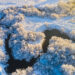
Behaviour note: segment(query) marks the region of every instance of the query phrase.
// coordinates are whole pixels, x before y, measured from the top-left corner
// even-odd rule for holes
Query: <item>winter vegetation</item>
[[[31,73],[33,69],[32,67],[28,67],[27,69],[17,69],[15,73],[14,71],[11,75],[32,75],[32,73]]]
[[[3,64],[7,62],[8,58],[8,57],[1,49],[0,51],[0,63],[4,63]]]
[[[0,46],[3,46],[3,41],[4,40],[0,39]]]
[[[55,65],[65,63],[65,64],[68,63],[68,64],[75,65],[75,58],[74,60],[75,54],[75,44],[74,42],[73,44],[71,40],[63,39],[64,38],[54,36],[54,37],[51,38],[49,42],[48,51],[48,52],[52,53],[50,55],[54,57],[51,57],[51,59],[54,58],[55,62],[53,60],[52,64]],[[52,54],[54,55],[51,55]]]
[[[8,55],[6,54],[5,47],[5,39],[6,37],[5,32],[2,28],[1,26],[0,28],[0,63],[6,63],[8,59]]]
[[[46,5],[39,7],[36,8],[34,6],[30,5],[30,6],[25,5],[21,7],[11,7],[3,10],[2,16],[4,16],[4,14],[9,14],[3,19],[2,22],[4,21],[4,19],[8,19],[9,20],[12,21],[14,17],[13,15],[15,15],[15,17],[18,17],[17,13],[20,14],[21,18],[18,18],[18,19],[24,18],[22,17],[24,14],[25,16],[40,16],[40,17],[50,17],[51,18],[52,17],[52,18],[60,18],[60,17],[65,17],[65,16],[75,16],[75,8],[74,7],[75,7],[75,1],[73,0],[71,1],[71,0],[70,1],[66,1],[66,2],[60,0],[56,5],[49,5],[49,4],[46,4]],[[12,15],[10,15],[10,12]],[[10,16],[9,18],[8,16]],[[5,22],[6,23],[7,21]],[[3,14],[3,13],[5,13]]]
[[[27,61],[31,61],[29,60],[33,58],[32,57],[36,58],[36,57],[40,55],[40,54],[43,50],[42,49],[42,44],[44,40],[45,35],[43,33],[39,32],[35,33],[37,32],[27,31],[25,31],[23,27],[19,25],[16,25],[16,23],[13,27],[13,31],[10,38],[9,43],[9,47],[12,48],[12,55],[13,55],[15,59],[21,60],[25,59]]]
[[[75,67],[71,65],[66,64],[66,66],[64,63],[61,67],[62,71],[63,71],[64,75],[75,75]]]
[[[75,56],[74,51],[75,53],[75,46],[74,48],[75,44],[74,46],[75,43],[72,43],[72,41],[58,37],[53,36],[50,40],[47,53],[43,54],[40,58],[34,65],[33,67],[33,71],[31,71],[32,74],[30,75],[51,75],[49,74],[54,75],[56,74],[57,75],[74,75],[75,73]]]
[[[12,12],[11,14],[7,14],[0,22],[1,25],[6,25],[4,26],[8,27],[15,23],[15,22],[19,22],[24,19],[24,18],[23,14],[20,14],[12,15]]]
[[[0,75],[7,75],[4,68],[5,68],[5,66],[1,64],[0,65]]]
[[[6,75],[5,69],[4,68],[8,65],[6,64],[9,58],[9,56],[7,54],[5,47],[5,38],[7,38],[7,35],[5,35],[7,30],[4,30],[1,26],[0,29],[0,75]]]
[[[36,8],[32,6],[27,7],[29,6],[25,6],[18,10],[22,12],[21,13],[25,14],[27,16],[35,16],[33,15],[37,16],[44,17],[48,17],[52,18],[50,17],[54,18],[52,17],[57,18],[68,16],[74,16],[75,14],[74,15],[75,11],[75,7],[74,9],[75,5],[75,1],[73,0],[74,1],[63,2],[65,1],[60,1],[56,4],[58,5],[48,5],[48,4],[44,6]]]
[[[44,54],[40,56],[40,57],[37,61],[33,66],[34,67],[28,67],[28,68],[24,70],[19,69],[15,72],[11,74],[14,75],[21,75],[21,73],[24,75],[51,75],[49,74],[54,75],[56,75],[54,74],[59,75],[74,75],[75,73],[75,56],[74,49],[75,51],[74,47],[75,49],[74,45],[75,43],[71,43],[73,42],[70,40],[64,39],[59,37],[53,36],[50,40],[47,53]]]
[[[75,75],[75,0],[54,0],[21,0],[23,1],[17,0],[12,0],[14,1],[7,0],[3,0],[1,1],[0,2],[0,41],[0,75]],[[46,30],[50,31],[47,33],[45,33]],[[11,72],[10,73],[9,69],[13,69]],[[12,66],[11,66],[11,62],[12,63]],[[61,35],[64,34],[63,36]],[[14,69],[13,68],[13,67],[14,65]],[[17,66],[16,64],[17,62]],[[43,47],[44,46],[46,47]]]

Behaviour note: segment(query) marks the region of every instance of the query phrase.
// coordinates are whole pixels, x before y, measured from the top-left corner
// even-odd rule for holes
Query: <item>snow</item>
[[[0,75],[7,75],[4,69],[5,67],[5,66],[0,64]]]
[[[6,0],[8,1],[4,0],[0,0],[0,9],[2,9],[12,6],[21,6],[26,4],[29,5],[34,5],[38,6],[44,4],[50,3],[50,4],[54,2],[57,2],[59,0],[53,0],[55,1],[49,0],[45,1],[47,0]]]
[[[53,36],[50,40],[47,53],[44,54],[40,56],[40,57],[36,63],[34,64],[33,69],[31,72],[32,74],[31,75],[33,75],[33,74],[36,75],[40,74],[41,75],[51,75],[49,74],[54,75],[74,75],[75,73],[75,56],[74,51],[75,53],[75,46],[74,48],[75,44],[75,43],[72,43],[72,41],[65,39],[59,37]],[[72,49],[73,46],[74,49]],[[72,52],[73,50],[73,54]],[[71,65],[68,65],[69,64]]]
[[[52,18],[52,17],[51,15],[48,19],[49,14],[50,13],[46,11],[51,11],[56,14],[55,12],[57,10],[59,11],[56,12],[59,13],[61,10],[58,10],[59,8],[60,7],[62,10],[63,8],[64,7],[56,6],[57,5],[54,6],[54,4],[51,8],[51,5],[49,5],[42,8],[42,7],[39,8],[45,12],[44,16],[43,13],[44,12],[39,11],[38,8],[33,7],[15,8],[17,7],[10,8],[7,10],[3,10],[4,13],[7,14],[5,18],[1,20],[1,24],[3,24],[7,25],[8,23],[8,25],[13,24],[16,22],[20,22],[19,23],[24,25],[25,29],[28,30],[39,32],[39,31],[43,32],[44,30],[51,29],[55,29],[62,30],[60,29],[64,30],[64,32],[68,34],[70,37],[69,33],[70,34],[72,30],[75,30],[75,26],[74,23],[75,25],[74,21],[75,17],[73,16],[74,17],[70,16],[68,16],[61,18],[57,18],[59,19]],[[66,9],[61,11],[64,11],[64,13],[68,11],[67,10],[69,9],[65,8]],[[20,17],[18,20],[17,17]],[[56,9],[55,6],[57,7]],[[57,14],[57,16],[58,15],[60,14]],[[64,4],[63,2],[62,4]],[[34,26],[34,30],[33,28]],[[62,12],[61,13],[62,15]],[[8,14],[9,13],[11,14]],[[24,16],[26,17],[23,17]]]
[[[48,51],[49,52],[56,55],[55,60],[56,61],[52,63],[58,62],[56,64],[60,63],[61,65],[61,62],[70,64],[75,65],[75,59],[71,58],[74,57],[75,57],[75,43],[74,43],[70,40],[64,39],[60,37],[53,36],[50,40],[49,42]],[[66,41],[66,42],[65,43],[65,41]],[[52,54],[52,56],[53,56],[53,55]],[[69,55],[70,55],[70,56],[69,57]],[[70,61],[69,62],[69,60],[70,60]],[[72,60],[72,61],[71,62],[71,60]]]
[[[75,41],[72,40],[75,40],[75,4],[74,0],[37,0],[0,0],[0,74],[2,75],[6,75],[4,68],[5,65],[2,63],[6,63],[8,60],[9,59],[5,48],[5,40],[10,33],[11,35],[9,41],[9,47],[10,47],[12,51],[12,55],[14,58],[15,59],[19,60],[23,60],[23,59],[29,62],[32,58],[37,58],[40,54],[40,56],[33,66],[26,69],[17,69],[16,72],[13,72],[12,75],[22,75],[21,73],[23,73],[23,75],[59,75],[75,75]],[[48,49],[46,53],[43,53],[43,50],[42,45],[45,39],[45,36],[43,32],[46,30],[53,30],[51,29],[56,29],[60,31],[62,33],[66,33],[66,35],[71,39],[65,39],[61,37],[59,37],[53,36],[49,41]]]
[[[35,33],[37,32],[27,31],[26,32],[22,26],[17,24],[18,25],[14,25],[13,28],[14,31],[12,32],[9,42],[9,47],[12,48],[12,55],[13,55],[15,59],[21,60],[25,59],[23,60],[29,61],[34,57],[35,58],[39,56],[42,51],[42,44],[44,40],[45,35],[43,33],[39,32]]]
[[[34,69],[31,67],[29,67],[25,69],[17,69],[15,73],[14,71],[11,75],[31,75],[31,71]]]
[[[59,31],[67,34],[70,38],[74,39],[75,37],[75,33],[74,35],[75,29],[75,23],[71,21],[74,20],[75,17],[67,17],[55,20],[56,19],[51,20],[53,19],[46,18],[32,17],[26,17],[24,18],[26,19],[19,24],[23,24],[25,29],[25,30],[29,31],[29,30],[37,32],[44,32],[46,30],[50,30],[55,29],[59,30]]]
[[[7,75],[4,68],[8,65],[6,64],[9,58],[9,56],[7,54],[5,47],[5,39],[8,37],[5,35],[7,30],[6,30],[1,27],[0,28],[0,75]]]
[[[64,75],[75,75],[75,67],[71,66],[73,65],[68,65],[66,64],[65,66],[65,64],[61,66],[62,70],[64,73]]]
[[[0,65],[1,63],[4,64],[8,61],[9,56],[8,58],[8,55],[6,54],[5,45],[5,37],[6,39],[5,30],[1,28],[0,29]]]

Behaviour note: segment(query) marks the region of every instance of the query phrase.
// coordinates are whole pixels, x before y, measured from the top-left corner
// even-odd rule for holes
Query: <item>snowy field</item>
[[[75,75],[75,0],[0,0],[0,75]]]

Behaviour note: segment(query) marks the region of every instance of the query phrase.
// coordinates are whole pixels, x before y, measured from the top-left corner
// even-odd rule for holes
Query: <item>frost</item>
[[[69,37],[71,34],[71,38],[75,39],[75,30],[73,30],[71,31]]]
[[[24,70],[18,69],[17,68],[16,72],[14,72],[10,75],[27,75],[26,72],[25,68]]]
[[[54,38],[53,36],[49,42],[49,44],[50,44],[48,48],[50,52],[52,47],[54,49],[53,52],[61,50],[65,49],[63,50],[67,49],[73,53],[75,53],[71,51],[75,51],[75,46],[74,48],[75,43],[71,43],[73,42],[71,40],[63,39],[60,37],[58,37],[54,36]],[[65,43],[65,41],[66,41],[66,42]]]
[[[32,75],[66,75],[64,74],[70,75],[74,75],[75,68],[74,70],[75,62],[75,46],[74,48],[75,44],[75,43],[74,43],[70,40],[64,39],[60,37],[53,36],[50,40],[47,53],[44,54],[40,56],[40,57],[36,63],[34,64],[33,68],[32,72],[31,70]],[[63,65],[65,64],[70,64],[68,65]]]
[[[0,13],[0,21],[5,15],[1,10]]]
[[[4,41],[2,40],[6,38],[5,32],[7,31],[5,30],[1,27],[0,28],[0,40]]]
[[[62,14],[73,15],[74,17],[75,13],[74,14],[75,10],[75,1],[74,0],[70,0],[66,2],[62,1],[59,1],[57,10],[55,11],[62,11],[60,13]],[[58,10],[58,8],[59,8],[59,9]]]
[[[8,58],[8,57],[1,49],[0,52],[0,65],[2,63],[6,63]]]
[[[75,65],[75,43],[74,43],[70,40],[60,38],[62,37],[57,37],[55,36],[53,37],[52,37],[49,43],[48,49],[48,53],[49,51],[52,55],[51,54],[52,59],[54,56],[55,63],[53,60],[53,63],[57,64],[55,65],[63,63],[68,63],[74,65]]]
[[[54,2],[51,0],[24,0],[26,1],[15,0],[11,1],[7,0],[8,1],[3,0],[1,1],[0,2],[0,7],[4,5],[1,4],[6,4],[3,6],[8,7],[9,5],[13,5],[12,6],[6,9],[1,10],[0,13],[0,74],[2,75],[6,75],[4,67],[8,61],[9,67],[9,69],[12,68],[10,63],[15,63],[15,62],[17,58],[17,63],[20,61],[21,64],[22,60],[24,60],[28,61],[28,63],[26,62],[29,65],[25,65],[28,66],[28,68],[24,69],[16,69],[16,72],[13,72],[12,75],[66,75],[75,75],[75,38],[75,27],[74,23],[75,11],[75,1],[73,0],[59,0],[61,1],[54,0]],[[51,29],[56,29],[60,31],[58,32],[64,33],[62,34],[66,33],[69,39],[71,39],[72,40],[65,39],[64,39],[60,37],[53,36],[49,41],[49,45],[46,53],[43,53],[44,50],[42,48],[43,43],[45,40],[45,36],[43,32],[46,30],[53,30]],[[35,61],[30,59],[35,59],[33,58],[38,58],[38,59],[34,64],[33,62],[33,66],[29,67],[31,61]],[[18,6],[12,4],[12,2],[18,5]],[[10,57],[10,60],[7,54],[7,51]],[[23,6],[19,7],[20,5],[17,3],[19,3]],[[8,39],[7,37],[8,35]],[[52,3],[54,4],[51,4]],[[7,49],[9,50],[6,50]],[[15,67],[15,64],[14,65]]]
[[[63,70],[64,75],[75,75],[75,67],[71,65],[65,64],[64,63],[61,67],[62,72]]]
[[[3,40],[1,38],[0,40],[0,46],[4,45],[3,44]]]
[[[5,31],[1,26],[0,28],[0,64],[3,63],[3,64],[6,63],[9,57],[8,56],[6,53],[5,48],[5,39],[8,37],[4,34],[6,33],[6,29]]]
[[[5,67],[5,66],[0,64],[0,75],[7,75],[4,69]]]
[[[73,0],[69,0],[67,1],[58,1],[55,5],[49,4],[47,4],[43,6],[38,6],[37,8],[34,6],[30,4],[31,5],[27,4],[23,5],[25,6],[18,8],[20,7],[15,7],[13,6],[4,10],[5,13],[7,14],[12,13],[10,14],[14,14],[18,13],[16,12],[21,13],[27,16],[34,16],[47,17],[51,17],[49,18],[53,17],[58,18],[70,15],[73,16],[75,15],[74,12],[75,14],[75,1]],[[28,2],[30,2],[29,0]],[[37,2],[36,0],[35,2]],[[51,2],[50,0],[49,2]],[[34,2],[34,1],[33,0],[33,2]],[[48,1],[47,0],[47,2],[48,2]],[[32,3],[32,2],[31,1],[31,3]],[[36,6],[37,6],[37,5],[36,4]]]
[[[25,5],[21,7],[13,7],[13,6],[9,8],[3,10],[3,14],[4,13],[8,16],[10,16],[10,18],[6,17],[5,19],[7,20],[7,18],[11,21],[11,19],[13,19],[12,16],[14,16],[16,16],[17,13],[20,14],[27,16],[34,16],[45,17],[54,18],[52,17],[57,18],[59,18],[67,16],[74,16],[75,14],[74,15],[75,9],[75,2],[73,1],[68,1],[66,2],[62,1],[58,1],[58,3],[54,5],[46,5],[38,7],[37,8],[31,5]],[[11,17],[11,15],[7,15],[9,14],[13,14],[12,15]],[[2,20],[1,24],[3,22]]]
[[[19,22],[23,20],[24,19],[24,15],[22,14],[15,15],[11,14],[7,14],[0,22],[0,24],[5,25],[7,27],[9,27],[13,24],[17,22]]]
[[[39,32],[35,33],[37,32],[27,31],[25,31],[23,27],[19,26],[21,27],[17,26],[14,26],[13,29],[14,30],[9,41],[9,45],[12,50],[12,53],[15,59],[23,60],[24,59],[28,61],[31,61],[29,60],[33,57],[36,58],[39,54],[40,56],[40,54],[42,51],[42,44],[44,40],[44,36],[45,37],[43,33]]]
[[[44,6],[39,8],[40,10],[45,12],[45,16],[46,15],[56,18],[59,18],[67,16],[74,16],[75,14],[75,1],[74,0],[70,0],[65,2],[60,0],[61,1],[57,1],[59,2],[55,5],[46,5]]]
[[[15,73],[14,71],[11,75],[33,75],[31,74],[33,70],[33,68],[31,67],[26,68],[28,69],[17,69]]]
[[[18,10],[18,11],[27,16],[41,16],[42,12],[41,14],[41,11],[40,11],[36,8],[32,6],[27,7],[29,6],[23,6],[26,8],[22,8]]]

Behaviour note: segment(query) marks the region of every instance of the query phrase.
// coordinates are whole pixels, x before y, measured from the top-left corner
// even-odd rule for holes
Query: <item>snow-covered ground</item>
[[[23,5],[41,6],[41,5],[45,5],[45,4],[54,4],[54,3],[57,3],[59,0],[0,0],[0,9],[4,9],[4,8],[10,7],[10,6],[22,6]],[[62,0],[65,1],[65,0]],[[66,0],[67,1],[67,0]]]
[[[30,62],[32,58],[37,58],[37,60],[31,67],[29,66],[25,69],[21,70],[20,68],[15,70],[11,75],[75,75],[75,1],[73,0],[0,0],[0,75],[6,75],[5,70],[4,68],[7,67],[6,64],[11,58],[11,56],[12,56],[14,60],[21,60],[19,61],[25,60],[28,62]],[[49,39],[48,41],[49,43],[47,47],[47,51],[45,54],[42,47],[44,42],[47,38],[47,37],[44,33],[45,30],[52,30],[54,29],[58,30],[61,34],[66,34],[69,38],[65,39],[61,37],[56,37],[56,35]],[[10,54],[8,53],[13,52]],[[11,51],[8,51],[10,50],[11,48]],[[9,36],[10,34],[10,38]],[[9,50],[7,50],[8,48]],[[6,45],[7,44],[9,45]],[[6,47],[7,46],[9,47]]]
[[[0,9],[6,8],[12,6],[18,6],[27,5],[25,4],[30,5],[36,5],[36,6],[40,4],[41,6],[41,4],[45,4],[49,2],[45,0],[0,0]],[[50,0],[49,3],[52,3],[55,2]],[[57,1],[59,0],[54,0]]]

